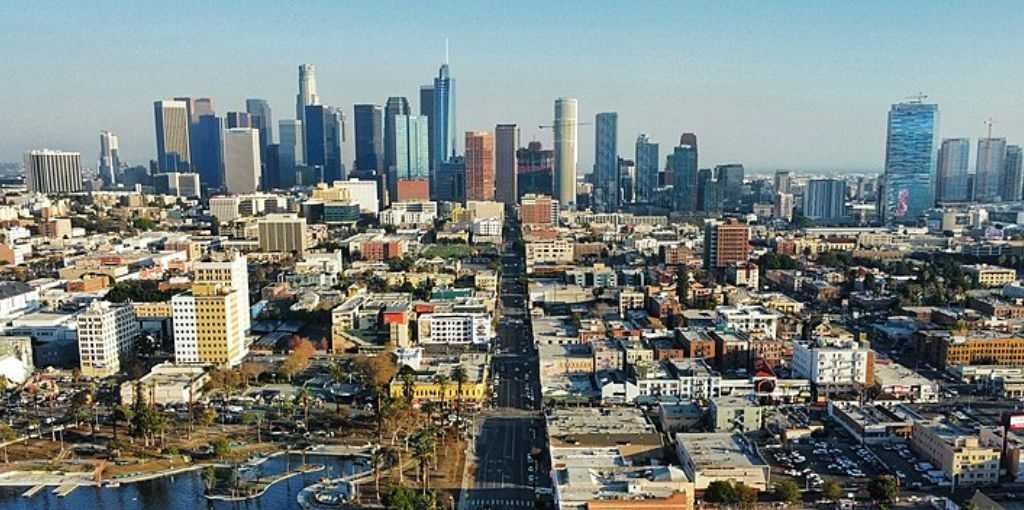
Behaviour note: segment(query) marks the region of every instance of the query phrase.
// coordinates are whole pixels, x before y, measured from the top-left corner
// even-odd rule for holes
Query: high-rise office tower
[[[555,100],[553,128],[554,132],[554,182],[555,192],[563,209],[571,209],[575,207],[576,199],[576,175],[578,159],[578,104],[575,98],[562,97]]]
[[[693,212],[697,210],[698,186],[698,156],[696,147],[684,144],[675,147],[672,154],[667,157],[672,175],[673,194],[673,208],[678,211],[685,212]]]
[[[440,163],[455,156],[456,152],[456,123],[455,80],[450,75],[450,70],[447,62],[439,68],[438,76],[434,79],[432,104],[433,112],[429,120],[432,125],[432,152],[432,170],[440,169]]]
[[[658,186],[659,160],[659,144],[653,141],[646,134],[642,134],[637,137],[635,148],[635,157],[637,180],[636,188],[637,202],[649,204],[654,201],[655,190]]]
[[[704,251],[704,270],[712,270],[725,268],[737,262],[747,261],[751,249],[749,244],[750,236],[749,226],[731,218],[724,221],[710,221],[705,226]]]
[[[259,130],[260,134],[260,143],[261,149],[265,152],[267,146],[274,143],[271,106],[265,99],[250,98],[246,100],[246,110],[250,117],[252,127]]]
[[[721,200],[719,187],[719,183],[715,178],[714,172],[710,168],[698,169],[697,178],[697,210],[706,213],[714,214],[721,211]]]
[[[383,142],[383,110],[380,105],[370,104],[356,104],[354,108],[355,170],[362,172],[379,172],[382,168],[384,147]]]
[[[226,117],[226,125],[227,129],[242,128],[257,128],[253,124],[252,116],[246,112],[227,112]]]
[[[431,166],[435,160],[433,152],[434,144],[433,140],[434,118],[434,88],[432,84],[422,85],[419,90],[419,115],[427,118],[428,126],[428,155]]]
[[[426,186],[427,190],[426,194],[429,199],[429,178],[430,174],[429,151],[429,132],[427,116],[399,115],[394,119],[392,128],[395,142],[392,171],[389,175],[389,183],[391,196],[394,201],[401,201],[414,198],[410,196],[403,196],[400,190],[412,185],[407,183],[414,181],[418,182],[417,187]],[[415,196],[423,195],[421,189]]]
[[[299,66],[298,83],[298,90],[296,106],[296,116],[297,120],[304,120],[306,112],[306,107],[312,105],[319,105],[320,101],[316,91],[315,66],[311,64],[304,64]]]
[[[280,187],[287,188],[296,185],[299,181],[296,175],[297,167],[305,165],[305,147],[302,120],[286,119],[279,121],[279,139],[278,158]]]
[[[595,191],[597,196],[595,202],[598,211],[615,212],[619,207],[619,197],[620,179],[618,173],[617,131],[617,112],[604,112],[596,115],[595,122],[595,161],[594,165],[595,177]]]
[[[613,192],[616,198],[616,203],[620,206],[624,204],[632,204],[636,202],[636,166],[633,160],[619,157],[617,160],[617,180],[618,184],[616,188]]]
[[[719,187],[719,197],[723,203],[723,207],[732,210],[736,210],[740,207],[743,194],[743,186],[745,175],[744,167],[740,164],[727,164],[715,166],[715,174]]]
[[[194,110],[194,98],[187,96],[179,96],[171,98],[175,101],[181,102],[185,104],[186,111],[188,115],[188,122],[191,123],[196,117]]]
[[[26,182],[28,190],[35,193],[50,194],[68,193],[81,191],[83,187],[83,180],[80,157],[80,153],[49,150],[33,150],[25,153],[24,164],[26,175]]]
[[[554,151],[550,149],[544,149],[540,141],[530,141],[526,147],[517,150],[517,194],[520,199],[525,195],[529,194],[554,196],[553,176],[554,160]]]
[[[846,204],[847,186],[845,181],[837,179],[813,179],[808,182],[804,195],[803,215],[810,219],[825,222],[835,222],[840,221],[846,217]]]
[[[240,255],[234,255],[227,261],[195,262],[193,269],[193,282],[201,284],[224,284],[240,292],[242,297],[236,307],[243,332],[248,332],[251,323],[250,314],[248,271],[247,257]]]
[[[410,115],[411,113],[408,100],[404,97],[393,96],[389,97],[385,105],[383,130],[384,146],[383,164],[382,169],[392,173],[392,168],[395,164],[395,117],[398,115]]]
[[[1000,201],[1003,197],[1002,185],[1004,177],[1006,150],[1006,138],[980,138],[978,142],[975,178],[975,200],[983,203]]]
[[[472,132],[465,133],[465,199],[476,201],[490,201],[494,199],[495,174],[494,161],[494,139],[491,133],[482,131]]]
[[[513,205],[517,203],[518,198],[517,183],[517,171],[518,167],[517,154],[519,147],[519,127],[515,124],[498,124],[495,129],[495,199],[507,205]]]
[[[306,230],[306,219],[302,218],[295,214],[271,214],[260,220],[258,226],[260,252],[286,252],[301,255],[305,253],[309,243]]]
[[[466,166],[463,156],[457,156],[443,163],[436,173],[434,184],[437,186],[431,190],[432,199],[437,201],[462,202],[465,200],[465,174]]]
[[[249,128],[233,128],[225,131],[224,138],[224,157],[225,187],[229,193],[251,193],[257,191],[261,182],[261,160],[259,146],[259,135],[257,130]]]
[[[180,363],[207,363],[230,366],[239,364],[247,353],[245,336],[250,327],[250,312],[248,279],[246,258],[237,255],[229,261],[195,262],[193,282],[191,292],[175,295],[171,301],[175,342],[175,362]]]
[[[223,184],[223,141],[224,123],[222,118],[214,115],[202,115],[194,125],[192,137],[194,141],[194,149],[193,166],[199,175],[201,183],[212,188],[220,188]]]
[[[1024,174],[1022,174],[1022,150],[1021,146],[1015,145],[1007,145],[1006,149],[1003,191],[1003,201],[1019,201],[1022,197],[1022,188],[1024,188]]]
[[[686,145],[691,147],[695,150],[698,150],[698,142],[696,134],[688,132],[682,134],[680,138],[680,145]]]
[[[928,209],[934,205],[934,180],[937,156],[937,138],[939,113],[937,105],[923,103],[921,99],[892,105],[888,114],[885,167],[882,190],[879,196],[879,217],[883,223],[914,222]]]
[[[163,100],[154,102],[154,112],[157,153],[157,166],[160,171],[188,171],[191,167],[191,157],[189,133],[190,125],[190,117],[189,104],[183,101]]]
[[[211,98],[195,98],[192,100],[191,111],[191,124],[197,124],[202,116],[209,115],[215,115],[215,111],[213,102]]]
[[[792,179],[790,171],[782,170],[777,170],[774,175],[774,188],[776,193],[791,193]]]
[[[343,114],[339,109],[318,105],[311,105],[306,107],[305,119],[303,126],[306,143],[305,161],[307,166],[314,170],[314,174],[321,175],[323,180],[329,183],[338,180],[344,180],[346,176],[345,168],[342,162],[342,145],[345,141],[344,120]]]
[[[773,218],[782,219],[786,221],[792,221],[794,205],[794,197],[792,193],[776,192],[774,197],[772,213]]]
[[[132,352],[135,342],[141,332],[138,320],[131,304],[116,304],[96,299],[85,311],[78,315],[77,322],[78,344],[80,356],[80,371],[83,376],[99,378],[113,376],[121,370],[121,360]]]
[[[120,170],[119,149],[118,137],[109,131],[101,131],[100,136],[100,152],[98,164],[98,173],[106,188],[110,188],[116,186],[117,174]]]
[[[961,202],[969,200],[968,189],[968,169],[970,149],[970,141],[966,138],[943,139],[939,152],[937,166],[936,191],[936,200],[940,202]]]

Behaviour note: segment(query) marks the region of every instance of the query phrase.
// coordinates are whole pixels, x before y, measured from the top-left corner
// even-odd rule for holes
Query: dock
[[[53,493],[59,497],[64,497],[69,494],[80,485],[76,483],[66,483],[68,484],[63,484],[54,489]]]
[[[23,493],[21,497],[31,498],[41,491],[46,488],[46,485],[37,485],[30,488]]]

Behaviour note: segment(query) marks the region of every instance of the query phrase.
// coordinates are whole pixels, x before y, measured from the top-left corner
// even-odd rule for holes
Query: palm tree
[[[434,383],[438,385],[440,389],[440,400],[442,404],[446,404],[448,399],[447,396],[447,391],[449,387],[451,382],[451,378],[447,375],[442,373],[437,373],[434,378]]]
[[[403,371],[400,376],[402,382],[403,394],[406,404],[411,406],[414,399],[415,375],[410,371]]]
[[[295,397],[295,403],[303,407],[303,423],[307,431],[308,431],[309,406],[311,398],[311,394],[307,387],[301,387],[298,391]]]
[[[112,417],[113,439],[116,443],[118,435],[118,423],[121,419],[128,423],[129,430],[128,433],[131,434],[131,422],[133,414],[132,407],[126,404],[120,404],[114,408]]]
[[[375,488],[375,495],[378,502],[381,498],[380,489],[380,476],[382,467],[387,464],[393,462],[394,453],[389,449],[385,449],[379,445],[373,450],[371,459],[373,464]]]
[[[426,494],[429,482],[429,464],[432,455],[436,447],[436,439],[432,427],[428,427],[423,429],[414,436],[413,449],[413,455],[419,462],[422,494]]]
[[[3,448],[4,462],[5,464],[9,463],[7,443],[16,439],[17,435],[13,428],[6,424],[0,422],[0,442],[5,443]]]
[[[335,384],[340,384],[350,377],[350,372],[339,362],[333,362],[328,368],[330,377]],[[340,414],[341,410],[341,403],[337,396],[338,395],[333,395],[336,405],[336,414]]]
[[[456,410],[457,422],[461,422],[462,400],[462,394],[463,386],[468,380],[468,374],[465,368],[461,363],[452,369],[452,379],[456,382],[457,390],[456,399],[457,397]]]

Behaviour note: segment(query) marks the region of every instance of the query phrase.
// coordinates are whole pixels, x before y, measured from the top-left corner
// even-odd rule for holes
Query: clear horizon
[[[880,172],[884,157],[885,120],[889,105],[922,91],[940,108],[940,137],[972,137],[972,167],[976,139],[985,134],[984,119],[995,118],[994,135],[1024,144],[1024,126],[1013,122],[1024,108],[1015,66],[1024,44],[1015,34],[1024,21],[1018,3],[990,1],[983,10],[971,5],[920,2],[825,5],[810,2],[740,3],[651,3],[640,6],[601,2],[600,9],[584,3],[552,5],[533,1],[509,5],[454,2],[442,10],[435,6],[381,2],[340,5],[329,1],[287,5],[264,1],[203,3],[183,0],[172,11],[159,2],[76,4],[10,1],[0,7],[0,24],[6,57],[1,64],[0,107],[8,126],[0,142],[0,161],[19,161],[26,150],[48,148],[82,152],[83,164],[94,168],[102,129],[119,135],[123,160],[140,165],[155,157],[152,102],[174,96],[212,97],[218,114],[243,110],[245,98],[267,98],[276,121],[294,116],[298,64],[315,64],[322,103],[344,108],[351,128],[353,103],[384,103],[389,96],[406,96],[417,110],[419,86],[430,82],[444,58],[444,38],[451,40],[451,72],[457,83],[457,131],[493,130],[495,123],[518,123],[523,143],[537,138],[550,147],[551,133],[536,126],[550,123],[555,98],[568,95],[579,99],[581,121],[590,122],[599,111],[619,112],[619,154],[631,159],[635,139],[642,131],[661,144],[661,162],[684,131],[698,134],[701,167],[737,161],[756,173],[782,168],[805,172]],[[593,127],[580,127],[579,173],[590,173],[593,159]]]

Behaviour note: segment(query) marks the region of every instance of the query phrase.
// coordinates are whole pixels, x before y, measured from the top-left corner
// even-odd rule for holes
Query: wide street
[[[535,487],[550,485],[543,467],[544,459],[535,459],[531,454],[534,448],[543,448],[544,437],[539,395],[536,355],[532,342],[529,321],[525,313],[525,285],[519,282],[524,270],[523,256],[512,249],[519,237],[518,225],[510,222],[505,234],[506,241],[502,254],[498,335],[492,350],[492,373],[493,389],[491,407],[475,416],[474,467],[460,509],[532,508],[535,504]]]

